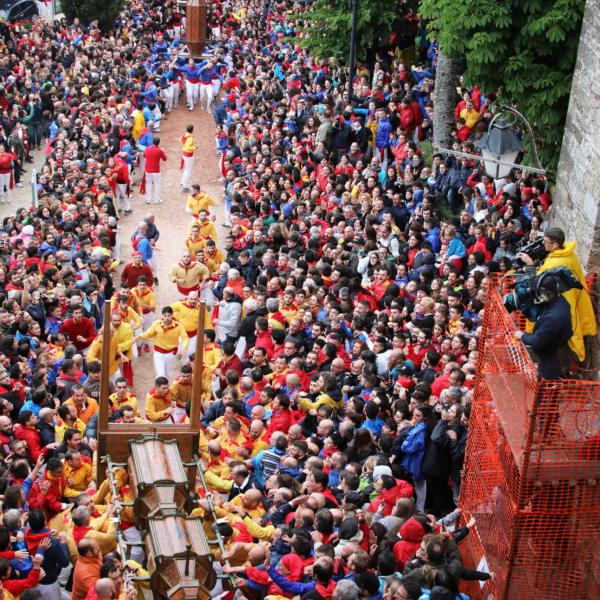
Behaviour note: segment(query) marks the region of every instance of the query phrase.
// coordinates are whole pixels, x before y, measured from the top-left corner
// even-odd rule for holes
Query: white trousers
[[[164,353],[158,352],[154,349],[153,356],[153,360],[155,372],[156,377],[169,377],[169,373],[171,372],[176,361],[176,356],[171,353]]]
[[[179,94],[179,83],[175,82],[170,84],[167,88],[163,90],[163,97],[165,101],[165,108],[166,112],[170,112],[174,108],[177,106],[177,102]]]
[[[129,196],[127,192],[127,184],[123,183],[117,183],[116,190],[116,199],[118,208],[127,211],[131,210],[131,205]]]
[[[212,82],[213,92],[213,98],[217,100],[221,87],[222,83],[220,79],[216,79]]]
[[[172,108],[177,107],[179,99],[180,91],[180,84],[179,79],[178,81],[171,83],[169,90],[170,90],[170,94],[172,97]]]
[[[141,532],[135,527],[131,527],[123,531],[123,536],[127,542],[141,542],[142,540]],[[143,563],[145,558],[145,554],[143,546],[130,546],[130,558],[136,562]]]
[[[149,328],[152,324],[155,319],[153,313],[142,314],[142,326],[135,331],[135,335],[138,336]],[[140,342],[140,347],[149,347],[150,345],[149,340],[144,340]],[[134,354],[137,356],[137,347],[135,344],[133,347]]]
[[[189,359],[190,355],[196,351],[196,343],[197,335],[194,335],[189,337],[189,341],[187,349],[185,351],[184,355],[186,359]]]
[[[10,183],[11,177],[11,173],[5,174],[0,174],[0,195],[5,195],[11,196]]]
[[[213,100],[213,87],[212,83],[206,84],[202,83],[200,89],[200,98],[199,102],[201,107],[205,106],[207,110],[208,110]]]
[[[193,109],[195,105],[199,102],[200,87],[200,83],[192,83],[186,79],[185,83],[186,91],[186,97],[188,108]]]
[[[146,194],[145,198],[146,203],[153,203],[157,204],[161,202],[161,173],[146,173]]]
[[[185,188],[189,188],[191,184],[192,172],[193,168],[194,156],[182,156],[183,164],[183,171],[180,183],[181,187]]]

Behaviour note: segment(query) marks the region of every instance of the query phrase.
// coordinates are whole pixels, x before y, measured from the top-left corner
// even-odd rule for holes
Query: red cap
[[[135,251],[132,253],[132,257],[142,257],[142,253],[139,251]]]

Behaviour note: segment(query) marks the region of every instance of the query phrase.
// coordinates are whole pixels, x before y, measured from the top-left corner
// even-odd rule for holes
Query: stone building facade
[[[552,224],[563,228],[568,239],[577,241],[579,257],[586,272],[600,267],[600,0],[587,0],[582,26],[565,130],[558,169],[556,189],[553,205]]]

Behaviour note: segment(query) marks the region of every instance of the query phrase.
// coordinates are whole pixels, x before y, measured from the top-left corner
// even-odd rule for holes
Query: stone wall
[[[565,131],[558,170],[552,224],[564,228],[568,240],[577,240],[579,257],[586,272],[600,267],[600,0],[587,0],[583,21]]]

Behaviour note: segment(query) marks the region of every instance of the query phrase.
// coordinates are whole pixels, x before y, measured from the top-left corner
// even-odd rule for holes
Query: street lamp
[[[350,44],[349,67],[349,77],[347,90],[348,96],[348,102],[351,103],[353,94],[353,81],[355,76],[356,62],[356,46],[357,26],[357,22],[358,0],[349,0],[349,6],[352,10],[352,15],[351,38]]]
[[[501,115],[496,115],[490,123],[487,134],[483,135],[476,145],[481,152],[486,173],[495,180],[504,178],[509,174],[520,150],[522,146],[521,143],[506,121],[498,118]]]
[[[499,111],[493,118],[488,127],[488,132],[477,142],[476,147],[481,151],[481,156],[449,149],[434,145],[434,149],[440,153],[483,163],[486,173],[495,180],[505,178],[513,168],[525,170],[537,174],[545,175],[549,172],[541,166],[538,155],[533,132],[530,124],[521,113],[512,107],[504,106],[499,106]],[[523,122],[529,134],[531,141],[531,148],[536,167],[525,166],[514,162],[523,145],[513,130],[513,124],[499,117],[507,113],[512,115]]]

